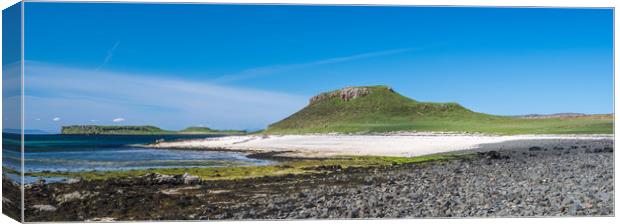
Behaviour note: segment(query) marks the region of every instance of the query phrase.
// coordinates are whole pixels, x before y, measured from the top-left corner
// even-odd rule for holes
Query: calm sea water
[[[185,150],[155,149],[136,147],[131,145],[152,143],[159,139],[168,141],[188,139],[197,139],[218,137],[214,135],[25,135],[25,172],[55,171],[93,171],[162,168],[185,167],[219,167],[230,166],[263,165],[271,164],[271,161],[251,159],[240,153],[232,152],[193,151]],[[3,133],[3,166],[18,170],[20,166],[19,135]]]

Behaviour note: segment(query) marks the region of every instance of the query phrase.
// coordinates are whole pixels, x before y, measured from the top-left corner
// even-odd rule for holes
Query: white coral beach
[[[511,147],[528,147],[532,145],[532,141],[552,141],[596,139],[613,139],[613,135],[524,135],[502,136],[452,134],[418,133],[412,134],[366,135],[262,135],[232,136],[173,142],[162,142],[151,145],[148,147],[179,149],[193,149],[228,150],[258,152],[287,152],[282,155],[301,157],[359,156],[400,156],[409,157],[479,148],[487,144],[493,144],[494,148],[502,149],[504,143]],[[528,142],[528,144],[514,144],[520,142]]]

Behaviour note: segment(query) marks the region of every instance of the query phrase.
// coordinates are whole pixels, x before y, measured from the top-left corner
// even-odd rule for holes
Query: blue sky
[[[21,39],[21,4],[15,4],[2,11],[2,44],[3,48],[2,53],[2,95],[3,129],[21,129],[20,115],[21,115],[21,97],[22,92],[21,85]]]
[[[25,4],[26,109],[26,128],[57,131],[60,125],[89,123],[98,124],[152,124],[171,129],[202,125],[218,128],[262,128],[306,106],[308,98],[320,92],[356,85],[389,85],[402,94],[420,101],[457,102],[475,111],[504,115],[571,112],[592,113],[613,113],[613,11],[609,9],[488,8],[433,7],[376,7],[251,5],[93,4],[41,3],[29,2]]]

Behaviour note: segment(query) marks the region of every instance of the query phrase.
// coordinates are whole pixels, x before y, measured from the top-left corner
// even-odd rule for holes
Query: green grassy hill
[[[312,98],[308,106],[286,118],[269,126],[264,132],[274,134],[328,133],[332,132],[347,133],[371,132],[406,131],[438,131],[504,134],[577,134],[613,133],[613,115],[598,115],[567,117],[541,118],[534,119],[491,115],[472,111],[456,103],[435,103],[419,102],[401,95],[386,86],[369,86],[367,87],[350,87],[318,95]]]

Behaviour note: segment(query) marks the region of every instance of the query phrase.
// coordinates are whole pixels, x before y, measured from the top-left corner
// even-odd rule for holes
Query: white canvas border
[[[192,4],[196,3],[227,4],[296,4],[341,5],[393,5],[416,6],[472,6],[495,7],[593,7],[616,8],[617,1],[603,0],[482,0],[219,0],[215,1],[201,0],[125,0],[121,1],[101,0],[65,0],[61,1],[47,0],[27,0],[27,2],[95,2],[111,2],[146,3],[183,3]],[[499,222],[504,223],[543,223],[547,224],[560,223],[618,223],[615,217],[581,217],[577,218],[565,217],[560,218],[471,218],[449,219],[383,219],[379,220],[375,219],[371,220],[310,220],[288,221],[223,221],[229,223],[339,223],[495,223]],[[3,0],[0,4],[0,8],[4,9],[20,1],[18,0]],[[0,215],[0,223],[15,223],[17,222],[3,215]],[[617,38],[616,32],[617,30],[618,18],[614,15],[614,46]],[[130,222],[133,223],[188,223],[179,221],[155,222]],[[614,90],[614,111],[617,111],[618,107],[615,87]],[[616,65],[614,67],[614,87],[618,85]],[[617,54],[617,49],[614,47],[614,59],[614,65],[618,63]],[[614,170],[618,163],[618,154],[614,153]],[[614,179],[616,189],[619,183],[617,173]],[[615,189],[615,205],[619,203],[617,191]],[[614,125],[614,133],[617,133],[618,127]],[[1,19],[0,17],[0,37],[1,35]],[[619,137],[615,136],[615,142]],[[190,221],[200,223],[202,221]],[[0,118],[0,126],[2,121]]]

